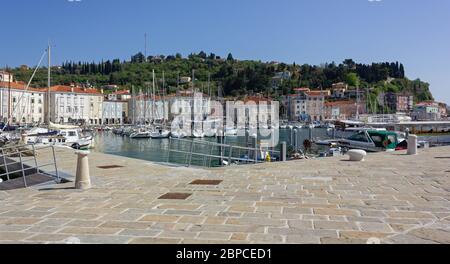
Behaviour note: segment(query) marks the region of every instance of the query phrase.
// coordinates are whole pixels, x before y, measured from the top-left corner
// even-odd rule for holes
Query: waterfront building
[[[413,110],[413,96],[407,93],[399,93],[387,92],[389,93],[385,93],[385,100],[386,104],[392,111],[397,112],[405,113],[410,112]]]
[[[426,102],[421,102],[415,105],[414,109],[411,115],[412,119],[416,121],[436,121],[440,119],[441,118],[439,110],[439,104],[433,101],[424,101]]]
[[[94,125],[98,125],[102,124],[102,112],[103,94],[94,88],[90,88],[58,85],[51,87],[50,100],[50,121],[57,123],[77,123]]]
[[[112,101],[104,100],[102,106],[102,124],[107,125],[121,125],[127,122],[128,122],[128,101]]]
[[[353,100],[339,100],[341,101],[325,102],[324,105],[325,119],[342,120],[350,119],[356,116],[357,112],[362,115],[366,114],[366,108],[365,103],[360,102],[358,103]]]
[[[438,102],[438,105],[440,117],[442,119],[446,119],[448,115],[447,106],[447,104],[440,102]]]
[[[169,109],[169,102],[165,101],[168,99],[158,96],[153,97],[145,95],[141,93],[140,95],[135,96],[128,101],[128,110],[129,120],[134,124],[148,124],[155,120],[159,120],[168,119]]]
[[[325,91],[311,91],[305,90],[302,92],[298,91],[298,94],[288,95],[288,101],[287,105],[288,109],[288,116],[289,120],[294,121],[320,121],[324,119],[324,103],[325,95],[329,93],[329,90]]]
[[[188,113],[194,111],[197,113],[201,113],[205,118],[210,113],[211,109],[210,99],[208,95],[190,90],[180,91],[176,94],[172,94],[166,97],[169,104],[169,118],[173,118],[178,113]]]
[[[6,123],[11,116],[10,122],[16,124],[25,124],[40,123],[44,121],[44,106],[45,92],[41,89],[29,87],[26,91],[26,84],[22,82],[0,82],[0,117],[1,121]],[[11,75],[5,78],[8,80],[13,80],[13,76]]]

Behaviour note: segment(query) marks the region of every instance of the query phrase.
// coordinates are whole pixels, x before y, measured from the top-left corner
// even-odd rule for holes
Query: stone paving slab
[[[403,152],[369,154],[365,162],[359,163],[344,161],[345,157],[340,157],[211,169],[168,167],[144,161],[92,152],[89,157],[93,189],[83,191],[73,189],[74,182],[0,192],[0,243],[136,243],[181,243],[185,244],[210,243],[366,243],[368,239],[379,239],[381,243],[450,243],[450,165],[447,160],[438,158],[450,155],[450,146],[421,150],[418,156],[408,156]],[[56,148],[58,169],[66,175],[75,175],[76,157],[73,150]],[[157,198],[169,192],[192,194],[185,200],[169,200]],[[190,185],[193,180],[222,180],[218,185]],[[104,165],[119,165],[123,167],[108,170],[97,168]],[[41,159],[50,153],[39,153]]]

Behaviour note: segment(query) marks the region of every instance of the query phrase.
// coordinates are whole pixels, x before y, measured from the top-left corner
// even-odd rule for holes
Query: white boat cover
[[[62,129],[77,129],[81,128],[79,126],[69,125],[65,125],[57,124],[50,122],[49,125],[49,129],[53,129],[57,130]]]

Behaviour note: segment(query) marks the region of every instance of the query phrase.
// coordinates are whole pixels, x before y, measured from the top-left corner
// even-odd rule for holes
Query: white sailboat
[[[164,127],[165,120],[163,116],[161,116],[160,111],[157,110],[159,109],[155,109],[156,96],[155,91],[155,73],[153,69],[152,73],[153,77],[152,86],[153,84],[152,91],[152,115],[154,128],[152,130],[149,136],[153,139],[158,139],[167,138],[170,136],[171,132]],[[156,120],[163,121],[158,126],[155,121]],[[164,86],[165,80],[164,75],[164,71],[163,74],[163,89],[165,88]],[[164,100],[162,106],[164,109]],[[163,91],[163,95],[164,97],[164,93]]]
[[[130,138],[137,139],[146,139],[151,138],[151,132],[148,130],[144,128],[142,128],[137,131],[130,134]]]
[[[166,129],[165,129],[162,127],[158,126],[154,128],[154,130],[150,133],[150,137],[153,139],[155,139],[168,138],[170,135],[170,131]]]

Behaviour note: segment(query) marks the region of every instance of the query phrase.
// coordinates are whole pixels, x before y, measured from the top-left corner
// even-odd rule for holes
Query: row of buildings
[[[47,120],[57,123],[71,123],[95,125],[134,123],[146,123],[153,119],[170,119],[167,113],[171,113],[175,101],[186,101],[180,107],[191,107],[193,103],[193,91],[182,91],[164,98],[158,97],[153,98],[141,93],[133,97],[129,90],[118,90],[116,86],[103,87],[114,91],[106,94],[103,89],[59,85],[48,88],[26,88],[26,83],[15,81],[13,76],[5,72],[0,72],[0,118],[3,123],[9,122],[16,123],[42,123]],[[308,88],[296,88],[294,94],[283,96],[280,101],[280,118],[295,121],[319,121],[333,119],[349,119],[359,115],[371,114],[363,91],[350,90],[345,83],[337,83],[330,89],[314,91]],[[415,105],[412,95],[400,93],[385,93],[378,99],[378,103],[386,106],[398,113],[408,114],[414,120],[437,120],[447,117],[447,107],[444,103],[432,102],[422,102]],[[204,97],[201,101],[202,113],[208,113],[210,107],[208,98]]]
[[[99,125],[120,124],[130,123],[137,124],[143,124],[155,119],[169,119],[170,107],[176,107],[174,101],[179,101],[179,112],[189,110],[181,108],[191,108],[194,104],[194,95],[192,91],[185,91],[162,98],[158,96],[151,96],[139,93],[133,97],[129,90],[118,90],[116,86],[103,87],[107,89],[115,89],[115,91],[105,94],[103,89],[83,87],[58,85],[47,88],[39,88],[29,87],[23,82],[15,81],[13,76],[5,72],[0,72],[0,118],[2,123],[23,124],[33,124],[42,123],[48,120],[55,123],[65,124],[69,123],[74,124]],[[209,108],[209,100],[200,94],[200,105],[202,113],[206,113]]]
[[[282,112],[283,118],[292,121],[316,121],[342,119],[349,119],[361,115],[371,114],[374,110],[367,106],[378,105],[387,109],[391,112],[410,116],[412,120],[431,120],[435,121],[447,118],[447,104],[432,101],[422,102],[415,104],[413,95],[403,92],[399,93],[389,92],[380,94],[374,103],[367,100],[369,89],[363,89],[359,90],[353,89],[349,89],[347,84],[343,83],[332,84],[332,88],[318,91],[313,91],[308,88],[298,88],[294,89],[294,94],[281,97]]]

